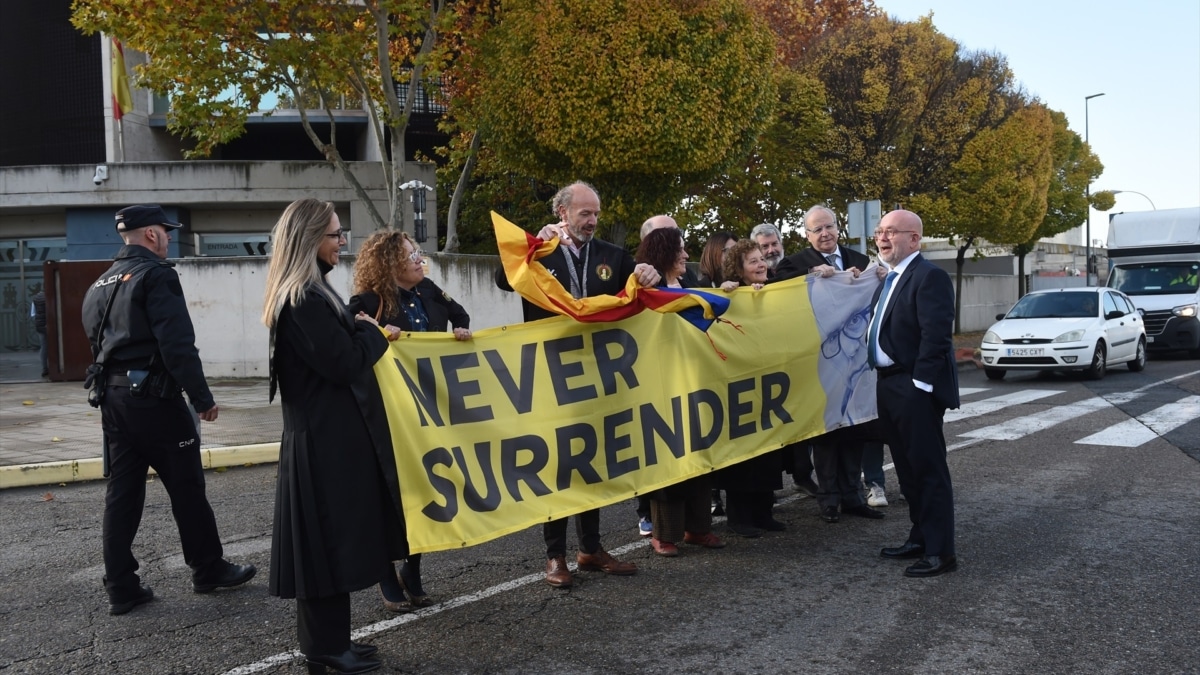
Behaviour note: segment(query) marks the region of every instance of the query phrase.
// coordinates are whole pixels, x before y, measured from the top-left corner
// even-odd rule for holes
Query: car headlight
[[[1073,342],[1077,342],[1083,339],[1085,332],[1084,330],[1073,330],[1060,335],[1053,340],[1054,343]]]
[[[1197,313],[1197,305],[1193,304],[1185,305],[1173,308],[1172,313],[1176,316],[1186,318],[1196,317]]]
[[[994,331],[988,330],[984,335],[982,339],[982,343],[1002,343],[1001,339]]]

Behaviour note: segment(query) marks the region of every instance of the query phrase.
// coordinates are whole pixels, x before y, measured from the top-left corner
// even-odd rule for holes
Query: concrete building
[[[342,223],[349,231],[349,253],[375,228],[364,203],[331,163],[326,162],[303,131],[297,111],[278,108],[252,116],[244,136],[218,149],[209,160],[184,160],[185,142],[166,130],[167,99],[133,88],[133,111],[114,116],[111,87],[112,40],[102,35],[85,36],[70,24],[70,0],[5,0],[0,32],[0,85],[7,94],[0,100],[0,310],[0,350],[27,349],[38,344],[29,319],[29,299],[42,285],[44,263],[49,260],[91,260],[111,258],[121,244],[114,230],[114,211],[133,203],[159,203],[184,226],[172,242],[170,257],[260,257],[266,255],[270,229],[287,203],[306,196],[334,202]],[[388,214],[388,202],[375,134],[360,103],[345,100],[334,103],[338,148],[380,213]],[[406,152],[432,154],[431,148],[440,143],[435,121],[442,111],[436,102],[419,97],[406,139]],[[434,164],[409,161],[405,177],[436,185]],[[431,237],[436,237],[436,192],[427,197],[425,221]],[[144,55],[125,49],[126,69],[144,60]],[[402,224],[412,234],[414,213],[406,203]],[[328,134],[330,122],[315,124],[318,134]]]

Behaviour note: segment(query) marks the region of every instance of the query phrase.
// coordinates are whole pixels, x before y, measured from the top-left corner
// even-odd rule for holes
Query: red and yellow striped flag
[[[119,40],[112,38],[111,62],[111,83],[113,119],[120,120],[124,114],[132,111],[134,107],[125,66],[122,46]]]

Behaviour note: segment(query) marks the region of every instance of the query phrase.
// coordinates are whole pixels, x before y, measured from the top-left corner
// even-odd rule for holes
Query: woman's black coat
[[[311,288],[297,306],[284,306],[276,323],[273,368],[278,377],[284,423],[279,460],[269,588],[269,594],[285,598],[315,599],[363,589],[378,583],[390,561],[406,557],[407,549],[395,464],[386,416],[372,368],[389,347],[386,339],[376,326],[353,320],[343,305],[335,307],[316,290]]]

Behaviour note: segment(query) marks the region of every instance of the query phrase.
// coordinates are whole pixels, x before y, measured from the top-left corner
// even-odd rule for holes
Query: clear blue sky
[[[932,12],[934,26],[969,49],[999,52],[1007,57],[1012,73],[1025,89],[1051,108],[1066,113],[1071,127],[1082,137],[1085,133],[1085,96],[1105,93],[1088,101],[1087,128],[1090,143],[1106,168],[1091,188],[1143,192],[1158,209],[1200,206],[1200,3],[1196,0],[1142,0],[1136,3],[1111,0],[1010,0],[1003,2],[977,2],[973,0],[876,0],[877,7],[900,20],[912,20]],[[1136,194],[1118,194],[1113,212],[1150,210],[1150,201]],[[1093,211],[1093,238],[1103,238],[1108,216]]]

